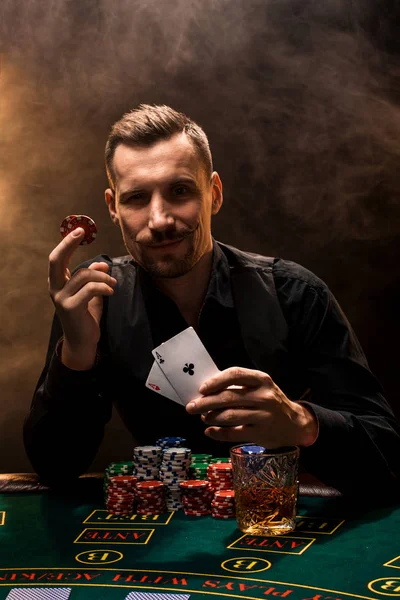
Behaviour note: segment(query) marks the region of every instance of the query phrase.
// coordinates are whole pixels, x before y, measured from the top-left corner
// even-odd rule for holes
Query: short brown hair
[[[201,127],[184,114],[176,111],[165,105],[156,105],[140,104],[138,107],[124,114],[121,119],[112,126],[105,148],[105,162],[108,180],[111,188],[115,189],[115,174],[112,163],[117,145],[124,144],[135,146],[150,146],[157,141],[169,139],[175,134],[184,132],[194,144],[205,167],[207,176],[211,177],[213,169],[211,153],[207,136]]]

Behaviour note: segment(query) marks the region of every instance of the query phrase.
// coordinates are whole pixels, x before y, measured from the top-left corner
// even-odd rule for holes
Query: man
[[[112,221],[120,228],[129,256],[115,259],[100,255],[69,274],[68,262],[85,234],[81,228],[67,235],[49,256],[49,289],[56,311],[45,367],[38,383],[24,430],[25,447],[35,470],[47,481],[76,477],[88,469],[100,444],[113,402],[137,443],[151,444],[163,435],[183,435],[191,449],[221,455],[231,444],[249,441],[271,448],[294,445],[301,447],[301,462],[309,472],[346,493],[375,489],[393,489],[399,477],[400,430],[351,328],[334,298],[322,281],[298,264],[247,253],[216,242],[211,236],[211,219],[221,208],[223,196],[221,179],[213,169],[207,138],[200,127],[184,115],[168,107],[141,105],[113,125],[106,147],[106,165],[110,188],[104,194]],[[221,372],[199,388],[199,398],[184,408],[144,387],[153,359],[151,349],[190,326],[194,327]]]

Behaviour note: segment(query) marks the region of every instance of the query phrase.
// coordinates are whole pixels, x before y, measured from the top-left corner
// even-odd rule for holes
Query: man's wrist
[[[310,446],[316,442],[319,432],[319,422],[312,408],[305,404],[299,402],[296,403],[298,411],[298,423],[300,430],[300,439],[298,445],[304,447]]]
[[[64,338],[61,338],[58,343],[56,349],[56,353],[63,365],[72,370],[83,371],[90,370],[98,364],[100,358],[97,347],[83,348],[76,349],[72,348]]]

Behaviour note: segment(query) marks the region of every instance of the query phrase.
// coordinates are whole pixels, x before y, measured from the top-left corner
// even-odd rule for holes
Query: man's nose
[[[167,200],[160,194],[154,194],[150,202],[149,207],[149,214],[148,225],[149,229],[161,231],[170,228],[174,223],[174,218],[171,212],[171,207]]]

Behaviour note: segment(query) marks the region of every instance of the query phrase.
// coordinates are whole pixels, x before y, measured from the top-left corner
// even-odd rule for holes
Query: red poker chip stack
[[[218,462],[209,464],[207,471],[207,477],[214,491],[215,492],[221,490],[231,490],[233,487],[233,474],[232,465],[229,463]]]
[[[118,515],[129,515],[133,513],[135,496],[134,491],[135,485],[137,481],[136,477],[129,475],[121,475],[110,477],[107,491],[106,504],[107,512]]]
[[[211,516],[214,518],[224,519],[233,518],[236,516],[235,505],[235,494],[234,490],[230,489],[220,490],[215,492],[214,497],[211,503]]]
[[[157,515],[166,512],[165,486],[163,482],[156,480],[148,480],[144,481],[139,481],[136,486],[136,494],[137,504],[136,513],[143,515]]]
[[[185,514],[188,516],[198,516],[209,515],[211,511],[210,506],[213,495],[213,491],[210,483],[206,480],[188,480],[180,483],[180,487],[182,491],[181,498]]]

